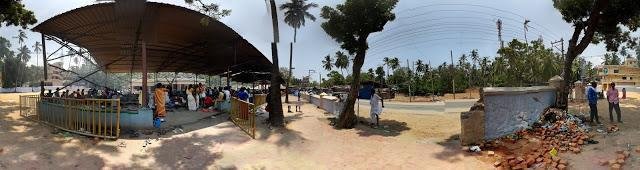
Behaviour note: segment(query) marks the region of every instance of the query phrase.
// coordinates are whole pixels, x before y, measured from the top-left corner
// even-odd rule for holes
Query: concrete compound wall
[[[330,96],[323,96],[315,95],[301,94],[303,99],[305,99],[310,102],[309,103],[313,104],[337,117],[339,116],[339,114],[343,108],[344,107],[344,103],[338,102],[336,97]]]
[[[484,110],[480,110],[465,112],[461,113],[461,120],[462,126],[461,139],[463,144],[481,143],[484,140],[493,140],[513,133],[519,130],[530,126],[535,122],[539,120],[540,116],[545,109],[555,104],[556,94],[555,88],[548,86],[537,86],[535,87],[493,87],[483,88],[482,99],[484,106]]]

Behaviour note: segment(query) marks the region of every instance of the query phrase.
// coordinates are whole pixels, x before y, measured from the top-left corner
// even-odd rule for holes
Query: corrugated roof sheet
[[[142,72],[140,41],[146,42],[148,72],[182,72],[213,75],[223,73],[229,69],[234,73],[245,71],[269,72],[271,63],[265,56],[233,30],[219,21],[212,21],[207,26],[203,26],[200,21],[209,16],[183,7],[163,3],[147,2],[122,1],[124,4],[108,3],[101,3],[78,8],[53,17],[36,26],[33,30],[48,35],[53,36],[87,49],[98,64],[105,67],[106,72]]]

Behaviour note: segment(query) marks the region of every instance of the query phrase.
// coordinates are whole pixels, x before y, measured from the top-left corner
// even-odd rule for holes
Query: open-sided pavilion
[[[197,75],[213,75],[226,76],[228,86],[231,77],[237,77],[240,83],[261,80],[268,80],[268,73],[271,68],[271,62],[251,44],[236,32],[224,24],[202,13],[186,8],[169,4],[136,0],[116,0],[115,2],[99,3],[71,10],[53,17],[37,25],[33,30],[42,34],[44,73],[45,81],[47,81],[48,62],[66,56],[54,57],[47,55],[47,40],[60,44],[60,48],[56,49],[51,55],[64,47],[99,68],[90,74],[81,75],[70,70],[64,70],[78,75],[78,79],[64,86],[65,87],[100,71],[112,73],[142,73],[142,106],[147,106],[148,98],[147,73],[171,72],[193,73]],[[111,119],[117,118],[116,127],[119,133],[120,123],[120,102],[108,99],[89,102],[74,100],[53,101],[52,99],[38,98],[34,113],[44,121],[68,130],[91,135],[117,138],[118,133],[104,129],[98,134],[88,130],[87,123],[84,116],[95,116],[91,111],[105,112],[104,119]],[[63,106],[72,105],[83,105],[66,117],[61,114],[44,116],[43,109],[37,110],[45,102],[53,102]],[[41,93],[44,94],[44,81]],[[90,107],[98,109],[87,109],[82,107]],[[66,107],[59,112],[66,112]],[[119,115],[110,114],[117,111]],[[87,106],[88,102],[95,106]],[[25,103],[30,99],[25,98]]]

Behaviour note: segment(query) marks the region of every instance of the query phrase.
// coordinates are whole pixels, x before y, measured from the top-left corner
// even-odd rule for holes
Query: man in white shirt
[[[373,126],[375,125],[377,128],[379,121],[379,116],[382,112],[382,108],[384,108],[384,103],[382,98],[376,93],[375,89],[371,89],[370,108],[371,106],[370,115],[371,121],[370,125]],[[381,106],[380,104],[381,102]]]

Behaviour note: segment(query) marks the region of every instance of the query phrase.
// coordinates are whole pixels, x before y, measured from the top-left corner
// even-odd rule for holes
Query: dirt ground
[[[460,131],[459,114],[438,114],[420,115],[400,113],[387,109],[381,117],[381,128],[374,129],[362,124],[347,130],[337,130],[331,127],[323,111],[310,104],[303,105],[303,113],[286,113],[287,127],[271,130],[263,124],[259,123],[256,139],[252,139],[228,120],[225,114],[183,126],[184,133],[170,133],[160,136],[154,134],[135,137],[124,134],[117,141],[103,140],[95,142],[90,138],[77,135],[60,133],[53,134],[50,127],[26,120],[19,116],[18,99],[17,94],[0,94],[0,169],[236,169],[425,169],[491,169],[491,166],[480,161],[468,153],[461,151],[457,137]],[[369,115],[361,109],[361,120],[365,122]],[[265,117],[260,117],[261,123]]]
[[[596,136],[593,138],[600,144],[587,145],[583,148],[583,152],[579,154],[562,154],[561,156],[566,157],[569,161],[574,169],[609,169],[609,166],[602,166],[598,165],[600,160],[610,160],[615,158],[616,154],[616,150],[623,149],[631,152],[631,156],[622,167],[624,169],[640,169],[640,153],[634,151],[640,144],[640,124],[636,123],[640,120],[640,93],[628,93],[627,99],[622,99],[620,104],[623,124],[613,123],[609,121],[608,103],[604,99],[598,101],[598,106],[599,120],[603,123],[603,127],[597,126],[592,126],[594,130],[590,133]],[[588,118],[589,112],[587,104],[576,104],[574,103],[570,109],[571,112],[576,113],[583,112]],[[605,130],[613,124],[617,124],[620,129],[618,132],[608,134],[595,132],[595,129],[601,129]],[[613,113],[614,119],[615,121],[615,113]]]

